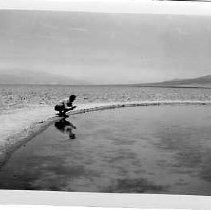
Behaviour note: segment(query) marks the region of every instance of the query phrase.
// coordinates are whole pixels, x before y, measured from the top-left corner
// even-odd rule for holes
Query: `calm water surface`
[[[204,195],[211,195],[211,106],[159,106],[157,107],[148,107],[126,108],[96,112],[88,113],[71,117],[56,123],[15,152],[7,163],[2,168],[0,172],[0,189],[24,189],[92,192],[147,193],[189,194]]]

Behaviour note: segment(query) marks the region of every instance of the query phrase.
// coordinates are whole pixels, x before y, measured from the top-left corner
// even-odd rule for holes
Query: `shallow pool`
[[[1,168],[0,175],[0,189],[21,189],[96,192],[139,193],[155,193],[211,195],[211,106],[162,106],[152,107],[148,107],[138,107],[117,109],[86,113],[61,120],[53,125],[16,151],[5,165]]]

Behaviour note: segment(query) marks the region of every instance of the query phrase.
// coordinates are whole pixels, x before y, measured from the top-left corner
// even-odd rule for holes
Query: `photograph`
[[[56,9],[52,6],[47,9],[40,3],[41,9],[34,7],[20,9],[17,5],[10,9],[5,7],[2,0],[0,7],[0,190],[19,190],[69,192],[139,194],[211,196],[211,12],[211,2],[194,3],[189,1],[191,9],[179,2],[178,7],[174,6],[176,2],[156,1],[149,8],[149,1],[142,4],[136,1],[124,1],[113,4],[112,1],[106,3],[84,2],[77,3],[74,1],[67,7],[65,3]],[[45,0],[46,7],[50,1]]]

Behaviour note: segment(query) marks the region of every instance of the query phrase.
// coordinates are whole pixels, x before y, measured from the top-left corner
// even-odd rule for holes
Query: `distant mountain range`
[[[47,85],[90,85],[92,84],[85,81],[73,79],[71,77],[67,77],[49,73],[37,71],[17,70],[13,70],[5,72],[7,71],[1,72],[0,70],[0,84],[33,84],[42,85],[40,84]],[[183,88],[187,87],[198,88],[211,88],[211,75],[206,75],[208,76],[197,77],[199,78],[185,79],[178,79],[166,81],[155,83],[150,83],[132,84],[132,86],[153,87],[179,87]]]
[[[184,87],[201,88],[199,87],[207,88],[211,88],[211,75],[206,75],[208,76],[204,76],[190,79],[180,79],[165,81],[163,82],[153,83],[137,84],[136,86],[160,87]]]
[[[34,84],[57,85],[80,85],[89,84],[86,82],[77,80],[70,77],[67,77],[53,74],[44,72],[31,71],[23,70],[11,70],[13,71],[1,72],[0,73],[0,84]]]

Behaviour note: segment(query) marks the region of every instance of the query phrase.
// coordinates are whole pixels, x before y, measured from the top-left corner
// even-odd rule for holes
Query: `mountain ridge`
[[[67,77],[55,74],[45,72],[37,71],[17,70],[11,70],[13,71],[8,71],[0,72],[0,84],[24,84],[51,85],[81,85],[88,84],[88,82],[71,78],[72,77]]]
[[[183,79],[178,79],[163,81],[164,82],[148,83],[136,84],[136,86],[143,86],[160,87],[181,87],[179,88],[185,87],[183,88],[190,87],[197,88],[201,87],[206,88],[211,88],[211,75],[204,75],[206,76],[195,77],[197,78]]]

